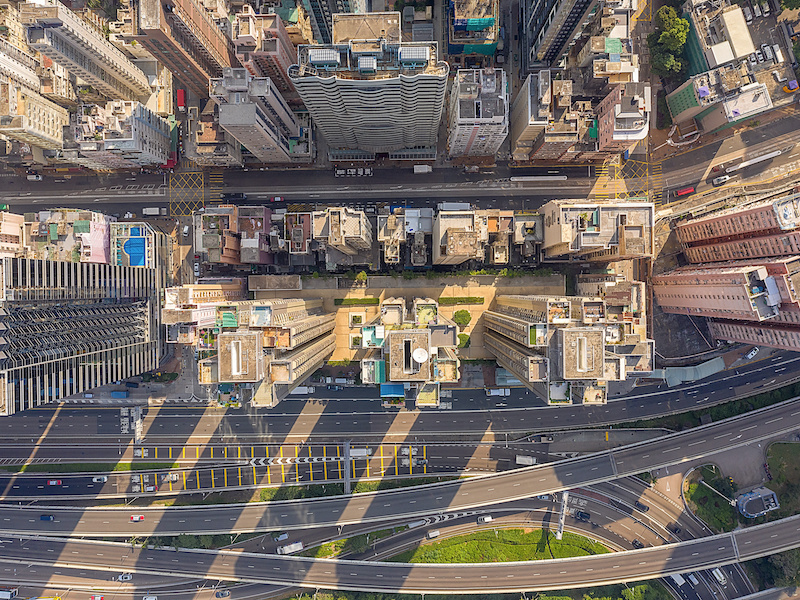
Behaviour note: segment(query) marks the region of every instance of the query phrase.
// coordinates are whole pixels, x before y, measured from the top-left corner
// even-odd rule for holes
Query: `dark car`
[[[637,539],[634,539],[632,542],[632,546],[636,549],[640,549],[644,548],[644,544]]]
[[[677,535],[681,533],[681,528],[680,528],[675,524],[667,524],[666,529],[675,535]]]
[[[576,511],[575,516],[576,519],[583,522],[589,522],[591,518],[591,517],[590,513],[582,511]]]
[[[218,598],[225,598],[230,596],[231,592],[228,590],[220,590],[215,593],[215,597]]]
[[[646,512],[649,511],[649,507],[646,505],[637,500],[636,502],[635,500],[635,507],[642,512]]]
[[[222,199],[227,200],[238,200],[243,201],[247,199],[246,194],[242,193],[222,193]]]
[[[54,521],[54,515],[48,514],[42,514],[44,515],[40,515],[40,520],[43,521]]]

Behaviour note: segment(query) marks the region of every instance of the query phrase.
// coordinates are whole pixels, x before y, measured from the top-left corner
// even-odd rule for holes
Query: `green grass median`
[[[391,559],[394,562],[419,563],[459,563],[512,562],[574,557],[608,553],[610,551],[602,545],[582,536],[565,532],[562,540],[557,540],[551,532],[539,529],[498,529],[490,531],[481,531],[468,535],[452,537],[405,552]]]

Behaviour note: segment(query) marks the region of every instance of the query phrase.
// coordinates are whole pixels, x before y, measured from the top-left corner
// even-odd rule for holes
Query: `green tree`
[[[471,320],[471,315],[469,311],[461,309],[455,312],[453,316],[453,321],[462,328],[467,326]]]
[[[458,336],[458,343],[457,348],[468,348],[470,344],[470,337],[468,334],[460,333]]]
[[[656,26],[663,31],[669,30],[679,18],[677,12],[673,7],[664,5],[656,12]]]
[[[687,20],[679,18],[674,21],[671,27],[663,31],[659,37],[659,43],[672,52],[680,52],[683,48],[686,42],[689,31],[689,24]],[[664,8],[671,8],[669,7],[661,7]]]
[[[772,555],[768,558],[771,565],[775,570],[779,574],[774,583],[779,586],[786,586],[795,585],[798,581],[798,575],[800,575],[800,550],[796,549]]]
[[[364,271],[360,271],[355,277],[355,281],[360,282],[366,282],[368,279],[368,274]]]
[[[781,0],[781,5],[783,9],[791,10],[800,9],[800,0]]]

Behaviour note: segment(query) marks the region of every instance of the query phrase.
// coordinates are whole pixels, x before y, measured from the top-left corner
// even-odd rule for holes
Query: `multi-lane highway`
[[[734,532],[681,543],[618,553],[529,563],[439,564],[430,565],[323,560],[226,551],[168,550],[135,548],[128,544],[66,540],[59,538],[46,538],[46,544],[37,543],[27,547],[25,538],[3,540],[0,544],[0,561],[102,569],[114,572],[144,573],[167,576],[178,573],[222,580],[295,585],[301,587],[386,592],[427,593],[495,593],[519,591],[539,591],[599,585],[654,578],[753,559],[800,546],[800,515]]]
[[[142,522],[130,523],[131,511],[125,508],[74,508],[60,507],[52,509],[6,506],[0,507],[0,532],[11,534],[45,533],[76,536],[178,535],[182,533],[221,533],[266,531],[387,520],[403,516],[426,515],[466,509],[588,485],[695,459],[794,431],[800,426],[800,399],[795,399],[712,424],[597,454],[472,479],[383,492],[309,500],[237,505],[137,509],[147,517]],[[46,510],[54,513],[54,521],[40,521],[38,513]]]
[[[631,394],[611,398],[607,405],[546,406],[533,395],[517,390],[504,408],[487,409],[483,403],[475,410],[469,410],[471,397],[484,392],[476,390],[454,391],[453,403],[461,410],[441,411],[401,411],[397,413],[375,409],[374,390],[351,389],[352,405],[333,402],[310,403],[286,400],[271,410],[231,410],[226,413],[211,409],[165,406],[149,410],[143,426],[147,443],[167,443],[179,448],[194,441],[237,440],[242,444],[265,442],[294,444],[311,440],[341,442],[344,437],[363,443],[400,443],[432,441],[442,436],[481,440],[488,434],[503,439],[502,435],[603,425],[656,417],[699,409],[735,399],[747,397],[797,381],[800,377],[800,354],[781,350],[768,358],[717,373],[703,380],[671,388],[657,383],[637,386]],[[62,408],[26,411],[0,421],[0,445],[18,442],[38,444],[30,453],[30,458],[37,458],[41,448],[52,442],[75,439],[78,434],[86,441],[85,460],[91,460],[94,444],[120,442],[119,453],[131,438],[130,434],[121,434],[119,411],[85,408],[79,409]]]

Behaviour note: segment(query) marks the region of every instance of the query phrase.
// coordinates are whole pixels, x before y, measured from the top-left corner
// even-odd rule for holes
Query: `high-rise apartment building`
[[[435,42],[402,42],[400,12],[360,14],[337,14],[333,16],[333,38],[330,44],[299,46],[298,64],[291,67],[290,76],[308,111],[327,142],[332,160],[369,159],[378,153],[389,153],[389,157],[396,159],[434,158],[437,134],[443,111],[449,66],[438,58],[438,48]]]
[[[218,333],[213,346],[214,357],[201,361],[200,372],[201,383],[226,383],[240,386],[241,396],[250,400],[254,406],[274,406],[320,367],[336,347],[336,338],[333,332],[335,316],[323,310],[322,300],[274,299],[217,304],[214,328]]]
[[[484,312],[485,333],[483,342],[497,360],[498,364],[508,370],[525,385],[552,404],[601,404],[607,402],[608,383],[646,375],[653,369],[654,342],[646,337],[646,325],[643,299],[644,286],[639,282],[639,294],[627,294],[628,301],[608,303],[601,297],[560,297],[507,295],[496,297],[494,309]]]
[[[552,97],[551,84],[551,72],[546,69],[528,76],[517,94],[511,110],[511,153],[514,160],[524,161],[529,159],[535,141],[547,126],[551,116],[551,101]]]
[[[268,164],[293,162],[300,135],[300,125],[286,102],[268,77],[252,78],[244,68],[224,68],[222,78],[212,78],[209,83],[209,96],[219,104],[219,125],[241,143],[259,162]],[[309,154],[303,145],[301,154],[304,158]]]
[[[666,312],[710,317],[709,330],[715,339],[734,341],[797,350],[800,337],[800,302],[796,290],[800,289],[800,255],[790,257],[766,258],[687,266],[653,278],[655,298]]]
[[[3,336],[0,357],[0,415],[9,415],[157,368],[161,356],[159,303],[155,269],[4,257],[0,262],[0,284],[2,288],[2,316]]]
[[[458,326],[439,313],[439,305],[435,300],[428,298],[415,298],[411,310],[407,311],[405,298],[387,298],[381,304],[380,312],[376,317],[360,327],[360,347],[368,352],[361,362],[361,378],[364,383],[380,384],[382,398],[386,401],[402,402],[407,395],[415,401],[417,407],[438,406],[440,399],[440,383],[456,383],[460,377],[459,370],[460,362],[456,354]]]
[[[0,37],[0,74],[32,90],[38,90],[40,83],[37,74],[37,70],[39,63],[34,56],[4,39]]]
[[[184,147],[184,152],[188,159],[200,167],[239,167],[243,166],[242,148],[241,143],[221,127],[218,120],[218,105],[210,99],[202,113],[194,106],[188,108],[188,140]]]
[[[29,46],[61,64],[72,73],[94,87],[97,91],[110,99],[145,100],[152,91],[146,75],[106,38],[102,31],[81,19],[57,0],[52,0],[50,4],[25,3],[20,6],[20,20],[26,26]]]
[[[708,266],[694,265],[680,268],[664,274],[652,277],[653,291],[656,300],[664,312],[670,313],[751,321],[762,321],[776,316],[780,305],[780,295],[773,277],[769,276],[764,266],[739,266],[734,264]]]
[[[322,211],[314,211],[313,216],[313,235],[314,239],[324,243],[329,247],[351,256],[368,251],[372,248],[373,238],[372,225],[364,212],[346,207],[329,207]]]
[[[55,150],[63,147],[63,128],[69,124],[69,114],[67,110],[57,105],[31,90],[17,84],[10,78],[6,81],[0,81],[0,134],[12,139],[27,143],[39,148]]]
[[[544,237],[543,250],[547,258],[569,258],[573,260],[606,262],[625,259],[651,257],[653,253],[653,228],[655,220],[654,204],[646,202],[615,202],[591,203],[575,200],[553,200],[542,207],[541,211],[544,216]]]
[[[500,13],[498,0],[448,0],[448,54],[453,55],[461,54],[491,56],[496,52],[499,40]]]
[[[600,150],[620,153],[631,150],[640,142],[646,139],[650,128],[651,94],[650,84],[645,82],[636,82],[615,85],[611,91],[598,105],[596,109]]]
[[[167,121],[139,102],[116,100],[103,105],[82,104],[73,118],[72,139],[65,141],[64,155],[69,161],[99,171],[166,164],[170,157],[171,145],[170,125]]]
[[[24,256],[25,251],[24,228],[24,216],[6,211],[0,212],[0,258],[10,257],[11,258]]]
[[[209,78],[221,77],[224,67],[238,66],[232,42],[217,24],[207,10],[197,0],[142,0],[136,13],[138,20],[136,27],[137,34],[131,37],[149,51],[152,56],[171,70],[175,78],[200,98],[207,97]]]
[[[450,94],[448,151],[451,157],[464,156],[494,156],[507,136],[509,123],[508,91],[505,70],[498,69],[464,69],[457,72]]]
[[[736,207],[682,223],[676,227],[676,235],[689,262],[698,263],[749,259],[763,257],[800,255],[800,192],[775,199],[768,200],[741,207]]]
[[[559,60],[566,50],[568,44],[575,34],[576,28],[581,25],[591,8],[595,6],[597,0],[527,0],[522,3],[522,15],[523,37],[530,45],[528,63],[533,66],[549,67],[556,66]]]
[[[276,14],[256,14],[250,5],[245,4],[241,12],[237,14],[233,25],[234,37],[237,58],[253,77],[269,77],[285,99],[291,103],[299,102],[293,83],[288,75],[289,67],[295,63],[297,57],[296,48],[291,41],[281,18]]]
[[[469,260],[482,260],[484,239],[480,237],[481,229],[478,225],[475,210],[440,210],[434,218],[432,238],[433,254],[432,260],[434,265],[457,265]]]

